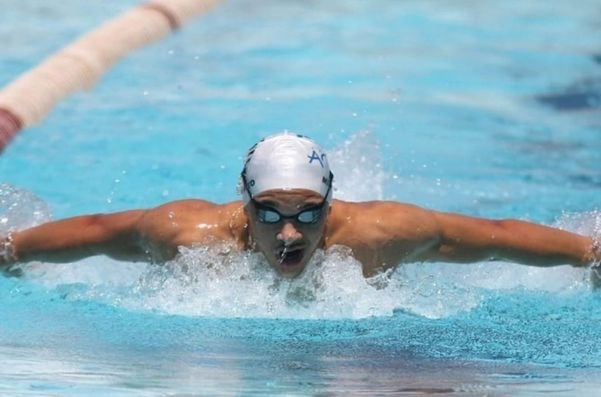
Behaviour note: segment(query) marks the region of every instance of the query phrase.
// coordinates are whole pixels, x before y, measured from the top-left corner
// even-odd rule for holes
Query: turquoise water
[[[601,66],[599,44],[601,21],[599,2],[507,1],[302,2],[232,1],[224,3],[168,39],[133,54],[110,71],[91,92],[79,94],[61,103],[41,125],[24,131],[0,158],[0,231],[63,216],[153,206],[172,199],[200,197],[220,202],[236,199],[237,178],[245,149],[265,134],[288,128],[312,136],[329,149],[336,178],[335,195],[346,200],[395,199],[433,208],[489,217],[516,217],[601,236]],[[24,264],[22,278],[0,277],[0,394],[11,396],[368,395],[449,395],[468,396],[601,395],[601,295],[590,288],[587,271],[565,267],[538,269],[505,263],[453,264],[412,264],[372,280],[363,280],[357,263],[341,249],[323,253],[302,278],[291,283],[276,279],[259,256],[227,252],[227,248],[183,250],[181,258],[164,266],[114,262],[100,256],[73,264]],[[39,0],[28,0],[4,7],[0,17],[0,86],[68,42],[136,2],[112,0],[90,5],[70,0],[51,5]]]

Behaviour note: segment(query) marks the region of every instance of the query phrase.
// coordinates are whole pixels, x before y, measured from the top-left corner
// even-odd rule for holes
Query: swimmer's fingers
[[[594,238],[592,246],[592,265],[590,269],[590,279],[591,285],[594,290],[597,290],[601,289],[601,242],[598,238]]]
[[[10,233],[4,237],[0,237],[0,269],[8,265],[15,263],[17,260],[12,234]]]

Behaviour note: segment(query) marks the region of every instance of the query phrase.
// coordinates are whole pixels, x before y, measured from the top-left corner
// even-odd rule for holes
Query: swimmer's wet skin
[[[403,263],[422,261],[441,261],[465,263],[493,260],[505,260],[527,265],[544,267],[568,264],[578,267],[598,266],[601,261],[601,244],[592,238],[549,227],[516,220],[490,220],[424,209],[413,205],[390,201],[348,202],[332,199],[334,177],[330,169],[327,156],[321,147],[307,137],[286,132],[262,139],[248,151],[241,175],[242,201],[217,204],[201,200],[184,200],[171,202],[152,209],[73,217],[14,232],[0,238],[0,265],[37,260],[47,262],[72,262],[88,256],[102,254],[121,260],[158,262],[168,260],[177,255],[178,247],[211,244],[216,241],[232,244],[239,249],[261,252],[272,268],[284,277],[295,277],[302,273],[315,251],[338,245],[349,247],[353,255],[362,265],[364,275],[368,276]]]

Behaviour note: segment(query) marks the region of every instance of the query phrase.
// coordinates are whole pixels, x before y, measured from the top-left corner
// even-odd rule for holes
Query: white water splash
[[[27,228],[44,222],[50,220],[50,214],[47,204],[28,191],[16,187],[5,183],[0,183],[0,236],[12,231]]]
[[[395,310],[402,310],[429,317],[437,318],[473,308],[479,301],[475,293],[452,286],[442,286],[432,282],[428,274],[399,271],[384,273],[369,279],[363,277],[361,266],[345,247],[334,247],[326,252],[318,251],[302,275],[294,279],[281,278],[270,267],[261,254],[245,252],[224,245],[207,247],[182,248],[177,258],[162,265],[120,264],[104,258],[96,258],[94,265],[86,261],[68,265],[58,265],[35,263],[24,266],[28,279],[60,292],[63,297],[74,300],[96,300],[131,310],[190,316],[317,319],[358,319],[373,316],[391,316]]]
[[[491,262],[462,265],[442,263],[417,263],[405,265],[369,279],[363,277],[360,265],[345,247],[334,247],[326,252],[318,251],[302,275],[292,280],[279,277],[259,253],[241,252],[224,244],[208,247],[182,248],[177,258],[162,265],[124,264],[99,257],[69,265],[29,264],[25,272],[30,280],[41,283],[50,289],[58,289],[67,299],[100,301],[131,310],[190,316],[317,319],[358,319],[373,316],[389,316],[399,310],[430,318],[441,318],[472,309],[480,303],[487,290],[521,289],[557,293],[563,293],[590,288],[586,277],[587,271],[566,266],[545,269],[500,262]],[[600,217],[600,213],[586,213],[562,218],[556,225],[579,233],[594,228]]]
[[[303,318],[353,318],[390,313],[395,307],[373,307],[374,295],[379,293],[362,277],[360,265],[342,249],[333,249],[326,253],[318,252],[301,276],[292,280],[279,277],[268,265],[260,253],[243,253],[223,247],[182,249],[181,256],[159,270],[153,270],[143,275],[135,289],[147,297],[141,300],[134,296],[129,303],[133,309],[139,302],[144,302],[145,308],[173,314],[238,317]]]
[[[561,293],[590,288],[587,270],[563,266],[546,269],[499,262],[488,262],[465,265],[441,263],[409,264],[370,279],[363,278],[360,265],[344,247],[336,247],[325,252],[318,252],[304,273],[298,278],[291,280],[281,278],[271,269],[260,253],[238,252],[230,247],[217,245],[212,247],[181,248],[179,257],[163,265],[151,265],[136,263],[120,263],[101,256],[70,264],[33,263],[23,266],[27,279],[58,291],[69,299],[95,300],[131,310],[193,316],[323,319],[357,319],[372,316],[388,316],[399,310],[430,318],[441,318],[472,309],[480,303],[487,290],[521,289]],[[349,200],[365,200],[381,198],[386,177],[379,164],[378,145],[369,133],[358,133],[331,154],[332,167],[336,171],[337,197]],[[49,218],[45,204],[28,193],[5,185],[0,185],[2,204],[0,216],[6,219],[4,227],[16,229],[39,223]],[[554,226],[601,239],[601,211],[587,213],[567,214],[559,219]],[[356,161],[360,153],[362,160]]]
[[[335,175],[334,180],[334,197],[340,199],[351,201],[378,200],[383,199],[383,188],[386,182],[386,174],[382,168],[380,161],[379,145],[372,133],[367,130],[354,134],[339,147],[329,152],[329,163]]]

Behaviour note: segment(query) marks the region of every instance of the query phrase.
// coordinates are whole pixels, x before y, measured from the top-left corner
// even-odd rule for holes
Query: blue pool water
[[[375,2],[336,0],[326,2],[230,0],[162,42],[131,55],[109,72],[91,92],[79,94],[61,103],[41,125],[24,131],[0,158],[0,232],[71,215],[155,206],[171,199],[200,197],[219,202],[237,199],[236,186],[244,151],[261,136],[287,128],[310,135],[328,148],[336,178],[336,196],[347,200],[394,199],[437,209],[495,218],[510,217],[529,220],[601,237],[601,9],[597,0],[583,0],[576,5],[562,1],[431,1]],[[114,262],[100,256],[72,264],[23,264],[21,278],[0,276],[0,394],[9,396],[402,395],[428,394],[470,396],[601,395],[601,295],[591,289],[587,270],[564,267],[540,269],[499,262],[467,265],[412,264],[371,280],[362,279],[358,264],[341,249],[323,253],[302,278],[291,282],[276,279],[259,256],[228,252],[226,247],[184,250],[180,258],[163,266]],[[4,7],[0,17],[0,85],[4,85],[71,40],[137,2],[118,0],[96,2],[24,0]]]

